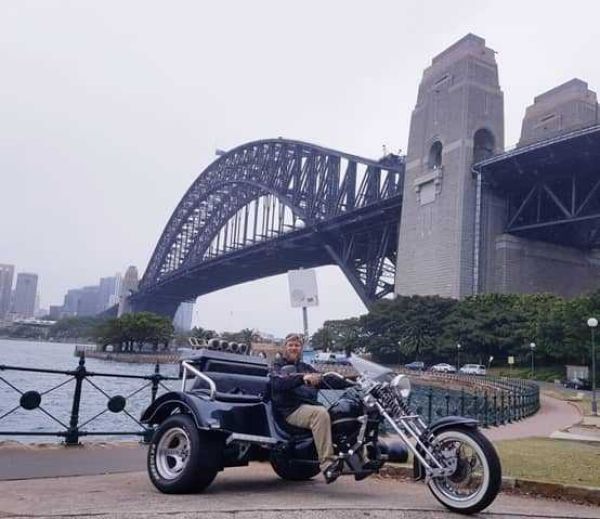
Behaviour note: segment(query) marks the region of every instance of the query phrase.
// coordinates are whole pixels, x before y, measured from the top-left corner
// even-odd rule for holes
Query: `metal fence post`
[[[159,386],[159,383],[161,379],[159,362],[157,361],[155,365],[154,374],[152,377],[151,398],[151,402],[155,401]]]
[[[79,428],[78,430],[79,413],[82,385],[87,373],[85,366],[85,353],[82,352],[76,369],[74,373],[75,381],[75,391],[74,393],[69,428],[66,433],[65,438],[65,445],[79,445]]]
[[[465,414],[465,395],[464,388],[461,388],[460,404],[461,416],[464,416]]]
[[[501,393],[500,398],[501,402],[500,406],[501,412],[501,420],[500,422],[503,426],[506,422],[505,401],[505,393],[504,389]]]
[[[450,414],[450,396],[447,392],[444,397],[445,399],[446,412],[446,416],[449,416]]]
[[[428,396],[428,423],[431,424],[432,420],[432,408],[433,390],[431,386],[429,387]]]
[[[494,419],[494,426],[498,426],[499,425],[498,416],[497,394],[497,393],[498,392],[494,391],[493,399]]]
[[[483,412],[484,416],[483,417],[483,425],[484,429],[489,427],[489,423],[488,408],[489,410],[488,395],[487,391],[488,390],[484,391]]]

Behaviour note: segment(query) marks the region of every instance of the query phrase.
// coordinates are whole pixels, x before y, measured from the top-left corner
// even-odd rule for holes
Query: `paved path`
[[[571,403],[550,397],[542,393],[540,396],[541,408],[536,414],[524,420],[497,427],[493,427],[484,431],[487,437],[493,440],[501,440],[522,438],[529,437],[549,437],[556,431],[570,426],[578,422],[582,419],[582,415],[577,407]]]
[[[256,463],[249,467],[229,469],[221,473],[205,493],[193,495],[164,495],[155,490],[144,472],[91,476],[0,482],[0,515],[3,519],[33,517],[46,517],[57,518],[71,516],[102,518],[109,517],[145,519],[164,518],[269,519],[304,519],[308,516],[312,519],[373,519],[388,518],[405,519],[462,517],[446,511],[431,495],[425,485],[388,479],[370,478],[360,483],[345,477],[328,486],[319,477],[312,481],[297,483],[286,482],[276,477],[269,465]],[[600,509],[558,501],[501,494],[494,504],[479,517],[502,518],[588,518],[600,519]]]

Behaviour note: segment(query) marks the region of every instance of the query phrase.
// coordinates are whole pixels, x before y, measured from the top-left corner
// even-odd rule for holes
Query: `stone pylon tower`
[[[479,243],[475,220],[479,229],[478,182],[472,171],[472,164],[502,150],[504,145],[503,94],[500,88],[494,51],[486,47],[485,39],[469,34],[435,57],[425,71],[419,87],[417,102],[411,119],[398,250],[395,290],[400,295],[437,295],[458,298],[472,294],[478,278],[475,257],[480,251],[474,248]]]

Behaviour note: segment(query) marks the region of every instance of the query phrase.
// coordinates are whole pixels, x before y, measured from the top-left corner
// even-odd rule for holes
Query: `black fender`
[[[435,421],[430,424],[424,435],[435,434],[449,428],[458,427],[473,429],[478,428],[478,421],[474,419],[460,416],[446,416]]]
[[[435,435],[447,429],[454,428],[460,428],[477,429],[479,424],[477,420],[470,418],[459,416],[448,416],[439,419],[431,423],[420,438],[424,439],[428,438],[432,435]],[[413,461],[413,478],[416,480],[422,480],[425,476],[425,472],[424,468],[415,455]],[[417,445],[417,451],[421,454],[423,454],[423,450]]]
[[[140,421],[151,426],[159,424],[169,416],[176,410],[191,415],[199,429],[210,429],[210,424],[205,413],[202,412],[198,405],[197,398],[180,391],[172,391],[162,395],[153,402],[142,414]]]

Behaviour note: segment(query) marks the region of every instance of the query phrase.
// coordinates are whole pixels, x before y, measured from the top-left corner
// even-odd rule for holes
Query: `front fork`
[[[427,483],[431,478],[451,476],[456,471],[457,461],[457,457],[456,452],[450,452],[449,450],[441,451],[435,447],[434,443],[435,437],[418,414],[408,414],[395,419],[387,412],[379,402],[375,401],[375,405],[381,414],[395,431],[399,435],[418,461],[425,471],[425,478]]]

